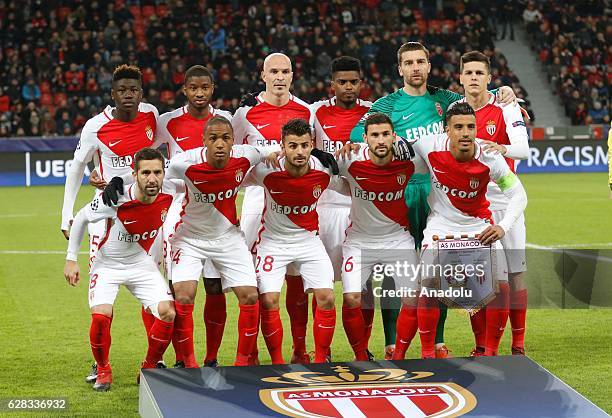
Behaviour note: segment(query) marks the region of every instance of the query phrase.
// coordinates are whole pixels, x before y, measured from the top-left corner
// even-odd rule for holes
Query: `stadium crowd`
[[[607,70],[612,61],[612,27],[604,11],[603,2],[597,1],[565,2],[543,1],[536,2],[530,1],[523,12],[523,19],[533,47],[538,52],[554,91],[560,98],[565,108],[566,116],[570,118],[573,125],[584,125],[610,123],[610,115],[609,85],[612,80],[612,73]]]
[[[395,51],[407,40],[419,40],[430,48],[432,68],[430,84],[460,92],[458,81],[458,62],[461,54],[470,49],[483,50],[491,59],[494,85],[511,85],[519,98],[525,99],[527,95],[516,76],[508,67],[506,59],[493,45],[494,31],[480,13],[487,8],[478,1],[438,10],[428,1],[418,10],[419,1],[323,1],[285,2],[266,0],[259,2],[234,2],[144,1],[87,2],[79,1],[0,1],[0,28],[3,34],[0,47],[0,122],[0,136],[72,135],[78,133],[86,121],[112,101],[109,93],[113,68],[122,63],[138,64],[144,71],[145,99],[157,106],[162,114],[184,102],[180,88],[184,70],[193,64],[204,64],[213,71],[217,84],[214,107],[235,111],[244,92],[263,89],[259,76],[264,57],[272,51],[284,51],[294,58],[294,94],[310,103],[329,96],[328,77],[330,61],[336,56],[347,55],[361,59],[364,65],[366,85],[362,90],[362,98],[373,100],[402,86],[397,72]]]

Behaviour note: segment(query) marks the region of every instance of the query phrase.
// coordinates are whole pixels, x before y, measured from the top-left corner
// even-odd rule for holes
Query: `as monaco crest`
[[[313,196],[317,199],[321,196],[322,192],[322,189],[320,185],[315,185],[313,189]]]
[[[167,209],[163,209],[161,212],[160,218],[161,218],[162,223],[164,223],[166,219],[167,213]]]
[[[441,103],[436,102],[435,104],[438,115],[441,117],[443,116],[443,110],[440,104]]]
[[[473,189],[477,189],[479,185],[479,180],[476,178],[471,178],[470,181],[470,187]]]
[[[243,170],[241,169],[237,169],[235,173],[235,179],[237,183],[241,183],[243,179],[244,175],[243,174]]]
[[[397,176],[397,181],[399,185],[404,185],[406,181],[406,176],[405,174],[401,174]]]
[[[267,407],[284,416],[312,418],[333,417],[369,417],[392,416],[417,417],[458,417],[474,409],[477,403],[476,399],[469,391],[455,383],[447,382],[440,383],[414,382],[418,379],[433,376],[432,372],[410,372],[400,369],[378,369],[363,371],[359,374],[352,373],[348,367],[338,365],[333,369],[336,375],[326,375],[313,371],[286,373],[281,377],[272,377],[261,379],[267,382],[292,385],[284,388],[260,390],[259,395],[261,400]]]
[[[486,124],[486,130],[489,135],[492,136],[495,134],[496,130],[496,126],[495,121],[491,120],[488,120]]]
[[[147,138],[151,141],[153,141],[153,138],[154,134],[153,130],[150,125],[147,125],[145,129],[145,131]]]

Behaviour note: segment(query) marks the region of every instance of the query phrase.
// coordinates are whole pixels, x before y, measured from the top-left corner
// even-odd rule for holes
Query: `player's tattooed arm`
[[[412,160],[416,155],[413,147],[411,142],[404,138],[396,135],[396,139],[393,144],[393,153],[395,158],[403,161]]]

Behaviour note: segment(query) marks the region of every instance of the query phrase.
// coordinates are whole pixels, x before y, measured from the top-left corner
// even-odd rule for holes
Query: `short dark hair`
[[[139,165],[141,161],[146,160],[159,160],[162,164],[162,169],[164,166],[164,158],[162,154],[159,150],[151,148],[143,148],[135,154],[134,159],[134,170],[136,173],[139,169]]]
[[[364,130],[367,135],[369,126],[374,125],[385,124],[389,124],[393,130],[393,124],[391,120],[388,115],[383,113],[377,112],[369,115],[366,119],[364,125]]]
[[[138,80],[141,85],[142,83],[142,73],[139,67],[134,65],[122,64],[114,69],[112,78],[112,82],[114,83],[122,79],[134,79]]]
[[[429,62],[429,51],[425,46],[418,42],[407,42],[400,46],[397,52],[398,64],[401,65],[401,57],[404,52],[415,51],[422,51],[425,53],[427,61]]]
[[[460,61],[460,72],[462,72],[465,64],[471,62],[480,62],[484,63],[489,73],[491,72],[490,67],[490,59],[486,55],[479,51],[471,51],[462,55]]]
[[[192,77],[209,77],[211,81],[214,85],[214,79],[210,70],[206,67],[202,65],[194,65],[189,68],[185,73],[184,78],[184,82],[187,83],[188,79]]]
[[[205,127],[205,132],[209,127],[220,124],[224,125],[229,126],[231,132],[233,133],[233,128],[231,122],[226,118],[222,116],[218,115],[216,115],[209,119]]]
[[[341,56],[334,59],[331,63],[331,71],[332,75],[339,71],[356,71],[361,74],[361,64],[359,60],[355,58],[348,56]]]
[[[475,116],[475,112],[473,108],[466,102],[459,102],[452,105],[446,112],[446,124],[448,124],[452,116],[461,115],[471,115]]]
[[[303,119],[290,119],[282,128],[281,138],[282,142],[288,135],[294,135],[299,137],[308,134],[312,137],[312,131],[311,127],[307,121]]]

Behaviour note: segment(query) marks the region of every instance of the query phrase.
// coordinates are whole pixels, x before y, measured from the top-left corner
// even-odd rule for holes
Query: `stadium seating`
[[[486,22],[478,2],[470,2],[471,8],[439,10],[437,15],[409,7],[413,2],[348,1],[320,2],[309,0],[300,3],[299,10],[283,1],[271,0],[267,4],[247,6],[240,2],[213,3],[208,10],[205,2],[165,3],[161,1],[133,1],[115,0],[110,7],[106,2],[63,2],[56,9],[55,2],[38,2],[28,16],[21,12],[22,6],[17,0],[8,0],[0,11],[4,28],[10,28],[0,41],[0,77],[4,84],[3,94],[9,97],[11,109],[25,105],[20,93],[22,85],[33,75],[42,95],[36,105],[42,113],[50,112],[53,119],[61,117],[51,112],[56,109],[70,112],[71,122],[63,121],[73,134],[78,133],[75,102],[84,97],[91,117],[112,101],[107,87],[100,87],[100,66],[111,72],[118,64],[126,62],[138,63],[144,74],[145,97],[164,112],[184,102],[175,80],[171,80],[171,86],[162,85],[158,70],[165,61],[173,74],[179,64],[183,69],[195,64],[205,64],[216,75],[226,63],[231,82],[240,87],[230,94],[218,94],[212,105],[234,111],[243,93],[264,89],[259,77],[259,66],[267,53],[282,50],[292,57],[295,63],[294,86],[297,95],[310,103],[328,96],[329,89],[316,84],[320,81],[327,85],[329,58],[341,55],[351,55],[361,59],[364,64],[365,83],[361,98],[373,100],[402,86],[396,70],[395,54],[398,47],[407,40],[419,40],[428,46],[435,71],[431,77],[430,84],[459,91],[457,58],[468,49],[486,50],[499,77],[518,86],[501,53],[494,49],[492,32]],[[226,52],[212,55],[202,37],[216,22],[225,29]],[[75,86],[53,75],[69,73],[72,62],[77,64],[84,85]],[[22,131],[16,111],[9,114],[16,118],[11,131],[2,134],[13,136]],[[125,33],[133,31],[134,43],[126,42]],[[39,10],[42,15],[33,26],[30,22]],[[10,88],[10,79],[17,77],[18,87]],[[48,51],[49,61],[41,57],[41,51]],[[94,74],[95,81],[88,81],[88,73]],[[183,42],[185,32],[190,33],[190,39]],[[523,89],[517,89],[524,98]]]

